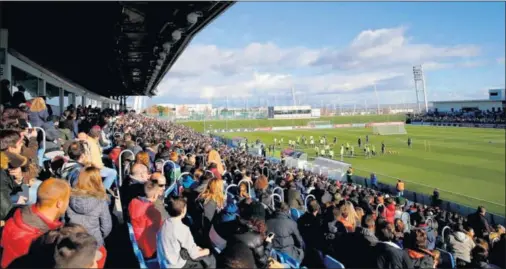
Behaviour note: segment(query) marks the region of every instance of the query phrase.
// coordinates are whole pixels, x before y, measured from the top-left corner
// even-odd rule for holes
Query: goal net
[[[404,124],[400,124],[398,125],[389,125],[373,126],[373,134],[380,135],[392,135],[407,134],[407,132]]]

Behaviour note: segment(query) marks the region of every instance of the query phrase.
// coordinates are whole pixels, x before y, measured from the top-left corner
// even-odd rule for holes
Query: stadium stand
[[[34,125],[47,120],[41,111],[34,114],[6,102],[2,104],[2,127],[0,131],[1,183],[1,268],[16,268],[21,260],[47,260],[49,267],[69,268],[74,267],[105,268],[122,261],[123,267],[156,268],[289,268],[435,268],[485,268],[504,267],[505,229],[499,225],[492,227],[485,217],[487,209],[480,207],[470,216],[461,216],[430,205],[415,204],[392,193],[386,193],[359,185],[330,180],[326,176],[295,168],[289,168],[282,163],[266,159],[226,145],[221,139],[196,132],[188,127],[147,117],[127,111],[104,110],[87,107],[68,107],[64,115],[78,114],[78,117],[56,118],[59,122],[68,121],[72,124],[44,125],[37,133],[27,125],[26,120]],[[53,151],[48,152],[42,142],[44,132],[58,134]],[[97,166],[104,181],[97,184],[87,166]],[[85,246],[61,252],[67,239]],[[71,160],[76,163],[63,179],[60,172]],[[43,166],[39,166],[37,150],[42,149]],[[102,221],[108,219],[112,226],[110,234]],[[296,251],[302,261],[282,250]],[[66,136],[69,130],[78,133],[75,138]],[[77,121],[78,131],[69,129]],[[249,191],[239,189],[241,185],[250,187]],[[124,171],[124,163],[129,163],[129,171]],[[139,210],[145,210],[145,216],[139,217]],[[268,225],[273,220],[283,225]],[[133,200],[139,205],[129,208]],[[122,153],[108,154],[115,149]],[[67,232],[73,229],[82,229],[78,232]],[[287,210],[287,205],[298,205]],[[9,108],[9,116],[4,115]]]

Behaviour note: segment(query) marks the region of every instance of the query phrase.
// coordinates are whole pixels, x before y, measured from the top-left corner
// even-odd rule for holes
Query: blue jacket
[[[47,109],[39,112],[34,112],[30,111],[29,114],[29,119],[32,126],[33,127],[42,127],[43,124],[47,122],[47,119],[49,115]]]

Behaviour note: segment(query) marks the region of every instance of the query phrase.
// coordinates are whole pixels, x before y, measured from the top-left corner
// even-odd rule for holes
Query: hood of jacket
[[[465,233],[458,231],[453,234],[456,241],[457,241],[462,243],[468,240],[469,239],[467,235]]]
[[[104,202],[105,197],[101,197],[102,195],[98,193],[91,192],[78,190],[73,189],[69,204],[69,207],[75,212],[82,215],[86,215],[98,208],[99,208],[100,204]]]

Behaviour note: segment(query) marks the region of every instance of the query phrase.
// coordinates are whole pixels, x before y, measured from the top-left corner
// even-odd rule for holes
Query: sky
[[[266,105],[293,105],[291,92],[293,87],[297,103],[316,106],[337,104],[350,105],[413,103],[416,99],[412,69],[414,65],[423,65],[428,101],[472,99],[486,99],[488,88],[505,88],[505,2],[238,2],[198,33],[159,85],[157,96],[149,100],[148,104],[165,103],[188,104],[211,102],[215,106],[226,106],[227,100],[230,107]]]

